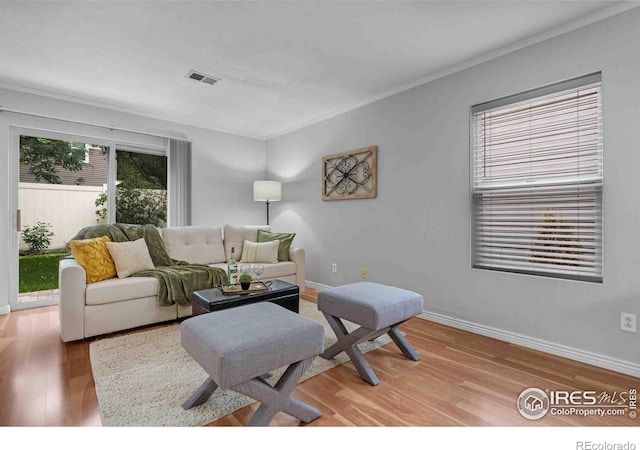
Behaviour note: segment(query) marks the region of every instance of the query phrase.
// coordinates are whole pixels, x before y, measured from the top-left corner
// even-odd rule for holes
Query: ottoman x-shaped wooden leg
[[[324,313],[323,313],[329,324],[333,330],[338,340],[337,342],[323,352],[320,356],[326,359],[331,359],[343,351],[345,351],[350,358],[362,379],[375,386],[380,382],[371,367],[360,350],[357,346],[364,341],[372,340],[384,334],[388,334],[394,342],[406,357],[415,361],[421,360],[419,356],[406,339],[396,328],[404,321],[388,327],[378,330],[371,330],[362,326],[350,333],[347,330],[340,318]]]
[[[267,426],[278,412],[282,411],[306,423],[313,421],[322,414],[317,409],[298,400],[290,397],[290,396],[300,379],[316,356],[289,365],[274,387],[270,385],[261,377],[257,377],[230,387],[230,389],[262,402],[261,404],[249,421],[248,426]],[[182,406],[185,410],[206,402],[219,386],[209,377],[187,401]]]

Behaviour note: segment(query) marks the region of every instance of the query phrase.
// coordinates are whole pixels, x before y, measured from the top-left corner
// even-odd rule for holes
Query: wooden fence
[[[104,189],[98,186],[59,185],[21,182],[19,186],[19,206],[22,216],[22,227],[34,225],[39,221],[51,224],[54,235],[51,241],[50,249],[64,248],[70,239],[83,227],[96,224],[96,209],[95,202],[99,195]],[[20,239],[20,250],[25,250],[29,247]]]

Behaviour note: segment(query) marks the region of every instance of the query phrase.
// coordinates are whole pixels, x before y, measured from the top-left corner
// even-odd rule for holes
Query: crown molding
[[[365,100],[359,101],[340,109],[277,131],[266,136],[266,141],[335,117],[397,94],[445,77],[519,50],[567,33],[638,7],[640,7],[640,1],[624,1],[581,19],[576,20],[526,39],[474,58],[429,75],[425,77],[390,90]]]
[[[182,120],[178,118],[174,117],[157,114],[146,110],[124,107],[108,103],[68,94],[63,94],[43,89],[29,87],[0,80],[0,88],[65,101],[119,112],[159,120],[170,122],[177,124],[243,137],[265,141],[266,137],[263,135],[257,135],[220,127],[214,127],[200,123]]]
[[[263,141],[269,140],[324,121],[338,116],[378,101],[483,63],[597,22],[630,10],[640,7],[640,1],[623,1],[598,12],[547,31],[537,35],[450,67],[380,94],[351,104],[347,106],[302,122],[263,135],[243,132],[238,130],[212,126],[206,124],[183,120],[169,115],[163,115],[142,109],[125,107],[74,95],[54,92],[44,89],[34,88],[0,80],[0,88],[91,106],[173,123]]]

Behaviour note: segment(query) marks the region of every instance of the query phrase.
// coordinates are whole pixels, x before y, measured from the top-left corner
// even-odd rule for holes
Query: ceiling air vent
[[[191,70],[187,75],[188,78],[205,83],[211,85],[213,85],[221,80],[211,76],[207,75]]]

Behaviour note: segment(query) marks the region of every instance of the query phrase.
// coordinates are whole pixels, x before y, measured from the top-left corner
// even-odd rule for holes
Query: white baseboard
[[[0,315],[5,315],[10,313],[11,311],[10,305],[2,305],[4,306],[0,306]]]
[[[426,311],[416,317],[466,331],[485,336],[569,359],[640,378],[640,364],[614,358],[539,339],[500,329],[479,324],[438,313]],[[321,291],[333,287],[305,280],[305,286]]]
[[[306,287],[320,291],[331,288],[332,286],[325,285],[305,280],[305,283]]]
[[[640,364],[634,363],[605,356],[523,335],[483,325],[436,313],[425,311],[417,317],[427,320],[503,341],[573,360],[621,373],[640,378]]]

